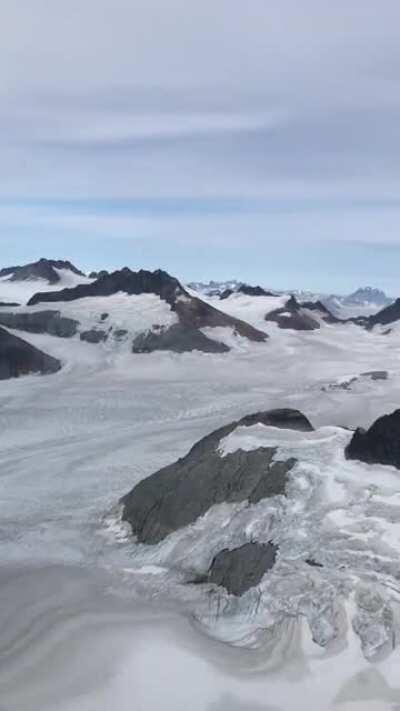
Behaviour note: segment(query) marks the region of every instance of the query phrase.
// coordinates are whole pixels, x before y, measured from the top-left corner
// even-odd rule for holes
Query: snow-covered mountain
[[[0,304],[15,303],[24,304],[38,291],[49,291],[72,287],[82,283],[90,283],[91,280],[68,260],[55,260],[42,258],[36,262],[18,266],[6,267],[0,270]]]
[[[106,272],[96,280],[87,279],[77,276],[81,283],[65,288],[65,270],[57,267],[57,277],[60,273],[57,290],[45,289],[32,295],[26,306],[16,309],[1,307],[0,312],[0,325],[28,333],[41,333],[63,338],[76,338],[92,344],[106,345],[108,349],[124,347],[134,353],[149,353],[155,351],[174,351],[179,353],[196,350],[211,353],[226,353],[242,339],[261,343],[267,340],[267,333],[206,303],[186,290],[179,281],[162,270],[134,272],[127,268],[111,273]]]
[[[363,287],[346,296],[341,296],[333,295],[320,297],[321,301],[325,304],[334,315],[341,319],[352,318],[359,316],[369,316],[376,313],[386,306],[390,305],[395,300],[387,296],[382,290],[369,287]]]
[[[342,320],[359,317],[366,317],[376,313],[383,308],[391,304],[395,300],[386,295],[382,290],[371,287],[361,287],[348,295],[327,294],[305,290],[289,290],[285,292],[258,286],[250,286],[236,280],[222,282],[212,281],[208,283],[192,282],[187,287],[207,297],[218,297],[227,298],[239,292],[256,295],[262,295],[263,290],[265,295],[282,295],[286,294],[293,295],[298,302],[314,302],[318,301],[325,305],[332,315]]]
[[[235,279],[224,281],[218,281],[212,280],[208,282],[199,282],[201,281],[189,282],[187,283],[187,287],[192,290],[204,295],[209,296],[213,296],[218,295],[222,293],[227,290],[235,291],[240,285],[242,283]]]
[[[165,272],[120,270],[87,278],[53,264],[61,279],[54,285],[34,274],[20,281],[5,273],[0,285],[32,289],[28,305],[0,307],[1,432],[0,605],[0,706],[17,711],[53,711],[55,701],[62,711],[132,710],[132,699],[158,711],[160,699],[147,703],[155,679],[172,677],[168,709],[192,708],[193,692],[203,693],[199,673],[213,691],[195,711],[275,708],[281,711],[348,711],[385,710],[397,703],[396,676],[400,660],[399,629],[400,414],[393,412],[400,402],[400,300],[369,316],[340,322],[315,295],[271,294],[256,285],[237,286],[226,298],[196,293]],[[190,668],[196,680],[184,697],[177,695]],[[379,689],[382,704],[369,703],[370,690]],[[138,698],[138,686],[146,667],[149,681]],[[232,684],[240,684],[239,702],[231,699]]]
[[[370,304],[382,308],[392,302],[393,300],[388,297],[382,290],[370,287],[364,287],[356,290],[356,291],[344,298],[343,302],[348,305],[357,304],[363,305]]]

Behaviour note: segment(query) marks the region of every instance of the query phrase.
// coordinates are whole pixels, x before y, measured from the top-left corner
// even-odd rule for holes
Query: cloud
[[[317,211],[321,238],[340,228],[334,239],[382,240],[382,231],[376,226],[390,222],[390,240],[396,239],[397,215],[388,202],[396,203],[400,173],[397,157],[400,139],[399,108],[400,54],[398,48],[399,6],[397,0],[369,0],[332,3],[327,0],[282,0],[278,5],[260,0],[235,5],[228,0],[196,2],[145,0],[68,0],[35,0],[4,0],[2,7],[2,41],[0,51],[0,200],[43,201],[87,199],[99,204],[90,217],[65,209],[64,222],[74,236],[87,230],[125,236],[128,220],[105,214],[104,203],[117,198],[180,201],[185,215],[188,201],[214,201],[209,214],[219,232],[216,204],[220,200],[222,214],[226,199],[247,202],[239,223],[269,234],[272,213],[286,211],[286,219],[274,220],[275,239],[295,240],[306,233],[306,212],[310,236],[314,234]],[[135,218],[149,223],[144,232],[154,235],[153,226],[162,213]],[[240,230],[233,226],[224,236],[226,246]],[[3,235],[9,219],[3,208],[0,225]],[[201,229],[192,213],[193,235]],[[188,226],[177,220],[177,232]],[[299,229],[293,215],[300,217]]]

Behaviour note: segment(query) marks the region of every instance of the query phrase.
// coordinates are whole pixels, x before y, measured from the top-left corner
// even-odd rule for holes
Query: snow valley
[[[123,269],[86,275],[68,261],[42,259],[35,263],[5,268],[0,273],[1,556],[0,581],[2,633],[0,643],[0,707],[12,711],[168,710],[229,711],[360,710],[396,709],[400,704],[399,665],[400,437],[400,302],[372,289],[358,290],[350,298],[272,290],[236,282],[186,285],[164,271]]]

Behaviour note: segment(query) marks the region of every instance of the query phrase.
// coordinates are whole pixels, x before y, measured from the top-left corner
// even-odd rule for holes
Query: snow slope
[[[45,279],[34,279],[19,281],[11,281],[9,276],[0,278],[0,301],[9,302],[16,302],[25,305],[33,295],[40,291],[49,291],[60,290],[64,288],[72,288],[83,283],[90,283],[94,280],[76,274],[68,269],[54,269],[60,277],[60,281],[54,284],[49,284]]]
[[[306,615],[281,626],[276,645],[250,650],[226,647],[195,631],[176,612],[198,619],[196,628],[243,640],[247,631],[254,640],[254,617],[239,630],[223,623],[212,629],[211,614],[217,603],[211,600],[207,609],[199,592],[191,593],[166,571],[158,550],[150,563],[149,555],[135,550],[125,531],[118,528],[116,503],[136,482],[186,453],[195,441],[222,424],[257,410],[286,406],[300,408],[320,431],[308,439],[279,439],[281,456],[300,448],[307,466],[296,512],[294,496],[282,518],[281,535],[286,535],[286,557],[294,568],[301,545],[336,562],[342,554],[347,567],[339,581],[345,586],[338,605],[348,623],[355,618],[357,601],[351,587],[361,576],[369,586],[373,573],[392,604],[398,591],[392,590],[399,536],[397,520],[400,490],[396,471],[343,462],[338,453],[350,434],[342,428],[366,425],[400,404],[400,333],[368,332],[350,323],[307,333],[273,330],[268,344],[252,344],[225,355],[156,353],[136,356],[74,340],[18,332],[23,338],[63,361],[66,367],[51,377],[32,376],[2,383],[0,398],[0,507],[0,580],[2,624],[0,682],[0,705],[9,711],[107,711],[110,707],[125,711],[143,707],[144,711],[178,711],[189,706],[197,711],[310,711],[392,711],[400,702],[398,686],[399,647],[376,661],[367,661],[360,648],[360,639],[350,624],[341,632],[338,645],[324,650],[314,644]],[[369,370],[388,370],[388,380],[360,379],[348,389],[321,389]],[[232,520],[231,509],[214,513],[203,536],[223,535],[222,522]],[[298,585],[320,584],[320,571],[302,569]],[[245,443],[241,432],[235,433],[244,447],[263,437],[276,442],[277,432],[251,432],[251,441]],[[338,579],[324,579],[323,595],[337,594]],[[171,547],[171,555],[185,557],[186,536]],[[318,520],[309,497],[321,493],[323,505]],[[200,552],[202,539],[192,535],[187,557]],[[258,325],[262,316],[251,307],[253,323]],[[295,520],[302,539],[287,524]],[[293,579],[287,587],[293,605]],[[238,446],[238,439],[224,443],[226,447]],[[247,308],[235,305],[242,318]]]
[[[79,321],[79,332],[95,328],[107,331],[111,326],[114,331],[126,330],[129,337],[161,325],[167,327],[178,322],[177,316],[171,309],[169,304],[154,294],[130,295],[122,292],[108,296],[100,297],[87,297],[74,301],[69,302],[63,301],[26,307],[25,312],[36,312],[48,309],[60,311],[63,316]]]

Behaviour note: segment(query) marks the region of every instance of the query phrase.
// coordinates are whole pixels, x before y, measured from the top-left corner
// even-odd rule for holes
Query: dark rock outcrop
[[[165,467],[141,482],[122,499],[123,509],[123,519],[129,523],[139,542],[156,544],[174,531],[192,523],[212,506],[219,503],[248,501],[253,504],[264,498],[285,494],[288,474],[297,460],[273,461],[277,449],[263,447],[250,451],[238,450],[223,457],[218,450],[219,442],[239,426],[250,426],[258,423],[279,427],[308,431],[313,429],[306,417],[297,410],[280,409],[257,413],[231,423],[217,430],[196,443],[185,457]]]
[[[347,458],[349,459],[362,461],[370,464],[375,463],[386,465],[392,465],[400,470],[400,408],[389,415],[386,415],[376,420],[367,431],[361,428],[356,430],[345,452]]]
[[[156,332],[152,331],[141,333],[134,339],[132,346],[132,353],[148,353],[156,351],[170,351],[181,353],[196,350],[211,353],[224,353],[230,350],[225,344],[207,337],[198,329],[189,327],[185,327],[179,323]]]
[[[101,270],[97,271],[94,271],[90,272],[89,277],[89,278],[94,279],[98,279],[108,275],[110,273],[106,270]]]
[[[112,334],[114,339],[117,341],[121,341],[125,340],[128,335],[128,331],[125,329],[115,329]]]
[[[207,327],[230,327],[238,334],[254,341],[262,342],[268,338],[267,334],[238,319],[232,317],[218,310],[196,297],[192,297],[182,286],[178,280],[161,270],[151,272],[144,270],[134,272],[127,268],[104,276],[89,284],[83,284],[71,289],[65,289],[54,292],[43,292],[34,295],[28,303],[32,305],[43,302],[52,302],[71,301],[90,296],[108,296],[121,291],[131,295],[150,294],[155,294],[168,303],[173,311],[177,314],[180,324],[189,329],[199,329]]]
[[[242,283],[236,289],[228,288],[221,292],[219,296],[221,301],[222,300],[229,298],[232,294],[239,293],[250,296],[258,297],[259,296],[265,296],[272,297],[277,296],[273,292],[267,291],[260,286],[252,286],[247,284]]]
[[[266,543],[250,542],[232,550],[224,549],[217,554],[212,562],[208,573],[207,582],[222,586],[232,595],[240,596],[250,589],[258,585],[266,573],[274,567],[279,547],[270,542]]]
[[[264,342],[268,338],[267,334],[255,328],[249,324],[239,319],[234,318],[218,310],[196,297],[191,297],[177,300],[173,308],[177,315],[181,324],[187,328],[194,328],[199,329],[209,327],[225,327],[232,328],[235,333],[252,341],[259,342]]]
[[[375,371],[369,371],[362,373],[361,372],[361,377],[367,377],[374,381],[381,380],[387,380],[389,376],[388,371],[382,370],[379,370]]]
[[[5,268],[0,271],[0,278],[9,276],[11,281],[21,281],[37,279],[41,279],[45,280],[50,284],[57,284],[60,280],[60,276],[55,269],[63,269],[68,270],[79,276],[84,276],[83,272],[76,268],[70,261],[60,260],[50,260],[43,258],[35,262],[24,265]]]
[[[363,316],[348,319],[348,321],[365,328],[368,330],[372,330],[374,326],[379,325],[386,326],[400,320],[400,297],[393,302],[376,313],[367,317]],[[386,334],[390,333],[390,329],[384,332]]]
[[[53,310],[44,310],[46,311],[28,312],[20,312],[15,313],[9,312],[0,312],[0,324],[9,328],[34,333],[46,333],[56,336],[66,338],[74,336],[77,332],[79,321],[62,316],[59,311]]]
[[[314,319],[303,309],[294,296],[291,296],[284,306],[278,309],[272,311],[265,316],[265,320],[271,322],[275,322],[280,328],[284,329],[303,330],[307,331],[319,329],[320,325],[318,321]]]
[[[225,300],[231,296],[235,291],[229,288],[227,289],[225,289],[222,293],[221,292],[219,297],[220,299],[221,300]]]
[[[361,322],[360,326],[365,324],[368,328],[372,328],[376,325],[386,325],[394,322],[400,320],[400,298],[399,298],[391,304],[381,310],[377,314],[372,315],[365,319],[361,319],[357,320]]]
[[[309,558],[305,560],[305,563],[311,567],[323,568],[323,565],[317,561],[313,558]]]
[[[99,329],[89,329],[91,330],[82,331],[80,334],[80,340],[93,344],[98,344],[98,343],[106,341],[109,335],[103,330]]]
[[[57,372],[61,367],[61,363],[56,359],[50,356],[23,340],[9,333],[6,329],[0,328],[0,380],[16,377],[33,373],[49,374]]]
[[[319,300],[314,302],[310,301],[300,303],[300,308],[305,309],[311,311],[315,311],[326,323],[331,324],[336,324],[341,322],[341,320],[332,314],[328,308]]]
[[[178,280],[161,270],[152,272],[145,270],[134,272],[126,267],[121,270],[105,274],[90,284],[80,284],[73,288],[68,288],[53,292],[40,292],[34,295],[28,303],[30,305],[46,302],[64,301],[68,302],[87,297],[108,296],[122,291],[130,295],[151,294],[157,295],[171,305],[175,303],[177,296],[185,292]]]
[[[272,297],[276,295],[266,290],[259,286],[253,286],[246,284],[241,284],[237,290],[238,293],[242,293],[249,296],[265,296]]]

